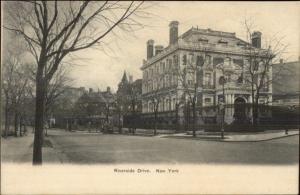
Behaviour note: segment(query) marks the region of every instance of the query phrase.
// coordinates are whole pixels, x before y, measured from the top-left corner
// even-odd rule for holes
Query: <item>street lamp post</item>
[[[220,101],[219,106],[220,106],[220,110],[222,114],[221,129],[221,138],[224,139],[224,134],[225,128],[224,130],[225,110],[225,89],[224,84],[225,86],[226,81],[224,77],[224,73],[223,75],[220,79],[220,84],[222,84],[222,101]]]

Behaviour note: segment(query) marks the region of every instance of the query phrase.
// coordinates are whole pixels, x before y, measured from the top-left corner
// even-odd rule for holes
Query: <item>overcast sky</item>
[[[229,32],[235,32],[238,37],[245,39],[245,32],[241,22],[246,18],[251,17],[255,23],[256,29],[262,32],[262,38],[276,34],[279,36],[285,36],[284,42],[289,45],[289,53],[285,56],[291,60],[297,60],[299,55],[299,39],[300,19],[299,15],[300,11],[299,2],[200,2],[154,2],[154,5],[147,11],[152,13],[152,17],[144,21],[147,26],[139,31],[136,31],[134,35],[123,34],[118,37],[111,36],[106,38],[109,45],[105,51],[90,49],[76,53],[77,56],[86,60],[77,61],[73,64],[81,64],[72,66],[70,74],[74,79],[74,86],[78,87],[83,86],[88,88],[91,87],[95,89],[105,90],[108,85],[115,91],[125,69],[128,74],[133,75],[134,79],[141,78],[141,72],[140,68],[143,60],[146,56],[146,43],[148,39],[153,39],[156,44],[168,45],[168,25],[170,21],[175,20],[179,21],[179,35],[185,32],[192,27],[207,28]]]

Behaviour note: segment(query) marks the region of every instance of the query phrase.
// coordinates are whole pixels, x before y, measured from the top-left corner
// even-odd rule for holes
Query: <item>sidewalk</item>
[[[1,138],[1,156],[2,162],[13,163],[30,163],[32,162],[33,146],[33,140],[34,134],[30,132],[29,132],[27,136],[19,137],[13,137],[11,136],[7,138]],[[63,156],[62,155],[57,153],[53,147],[44,147],[42,148],[43,156],[43,163],[62,163],[65,161]],[[51,143],[51,140],[47,137],[45,137],[45,140],[50,140]]]
[[[261,132],[248,133],[248,132],[243,133],[239,132],[236,133],[232,132],[224,133],[224,139],[221,139],[221,133],[219,132],[203,132],[197,133],[195,138],[191,134],[183,133],[168,135],[162,136],[160,137],[167,138],[173,138],[171,137],[178,138],[185,138],[196,139],[209,140],[215,141],[236,142],[253,142],[264,141],[268,140],[281,138],[295,135],[299,135],[299,130],[295,129],[288,131],[288,135],[284,130],[269,131]]]
[[[226,136],[226,134],[224,135],[229,138],[224,140],[225,141],[247,141],[251,142],[260,141],[264,141],[268,140],[281,138],[294,135],[299,135],[299,130],[289,130],[287,135],[285,132],[285,130],[277,131],[268,131],[259,133],[251,134],[242,134],[230,135]]]
[[[295,135],[299,135],[299,129],[292,129],[288,131],[288,134],[285,133],[285,130],[271,130],[260,132],[224,132],[224,139],[221,138],[221,132],[214,132],[196,131],[196,138],[193,137],[191,131],[188,132],[176,133],[172,130],[157,130],[157,135],[153,136],[154,130],[148,129],[136,129],[135,134],[128,133],[128,129],[123,127],[123,135],[134,136],[143,136],[159,138],[175,138],[190,139],[194,139],[214,141],[239,142],[251,142],[262,141],[280,138]],[[79,131],[77,132],[65,132],[67,133],[94,134],[103,134],[101,133],[91,133]],[[118,134],[116,131],[114,134]]]

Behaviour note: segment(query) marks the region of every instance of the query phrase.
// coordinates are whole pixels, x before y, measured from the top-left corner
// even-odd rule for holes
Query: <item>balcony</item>
[[[210,90],[215,89],[215,86],[211,84],[204,84],[202,87],[202,89],[212,89]]]

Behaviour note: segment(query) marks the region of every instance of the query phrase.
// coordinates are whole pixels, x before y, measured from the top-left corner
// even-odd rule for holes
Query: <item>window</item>
[[[168,69],[169,71],[172,67],[172,59],[169,59],[169,65]]]
[[[194,54],[193,53],[189,53],[189,65],[193,65],[195,60],[194,58]]]
[[[211,80],[212,76],[211,73],[205,73],[205,82],[204,80],[205,84],[205,85],[210,86],[211,84]]]
[[[224,64],[227,65],[231,65],[231,58],[227,57],[226,56]]]
[[[166,110],[165,108],[166,111],[170,110],[170,100],[168,99],[166,99]]]
[[[203,37],[202,37],[198,39],[199,42],[204,43],[208,43],[208,39],[207,39]]]
[[[225,76],[226,81],[229,82],[231,81],[231,74],[227,73]]]
[[[253,67],[254,65],[253,69],[254,71],[258,71],[259,67],[259,62],[258,61],[254,61],[254,64]]]
[[[206,64],[209,65],[211,64],[211,56],[210,55],[206,55],[205,58]]]
[[[225,39],[220,39],[218,42],[218,43],[226,45],[228,44],[228,41],[224,40]]]
[[[269,80],[270,79],[266,78],[264,79],[263,88],[264,93],[265,92],[269,91],[269,82],[268,84]]]
[[[179,56],[175,55],[173,57],[173,64],[174,68],[177,68],[178,64],[178,57]]]
[[[222,58],[214,58],[213,60],[213,64],[214,66],[219,64],[224,63],[224,59]]]
[[[233,63],[239,65],[239,69],[240,67],[242,70],[244,63],[242,59],[233,59]]]
[[[158,88],[156,79],[154,79],[153,83],[154,81],[154,90],[157,90],[157,86]]]
[[[190,86],[194,84],[194,74],[192,73],[188,73],[187,76],[187,84]]]
[[[176,98],[173,98],[172,105],[172,110],[175,110],[176,108]]]
[[[221,76],[219,79],[219,85],[222,85],[226,83],[226,81],[224,77],[225,76]]]
[[[238,77],[237,82],[238,84],[242,84],[243,82],[243,73],[240,73],[242,74]]]
[[[185,55],[183,55],[183,60],[182,61],[183,65],[186,65],[187,63],[187,56]]]
[[[173,85],[177,85],[177,76],[175,75],[173,75]]]
[[[211,101],[212,103],[211,98],[205,98],[204,102],[207,103],[211,103]]]
[[[204,61],[203,56],[197,56],[196,65],[202,67],[204,63]]]
[[[166,71],[168,71],[170,67],[169,59],[166,59]]]
[[[167,74],[165,77],[165,87],[168,87],[169,85],[169,81],[168,83],[169,79],[169,76]]]

